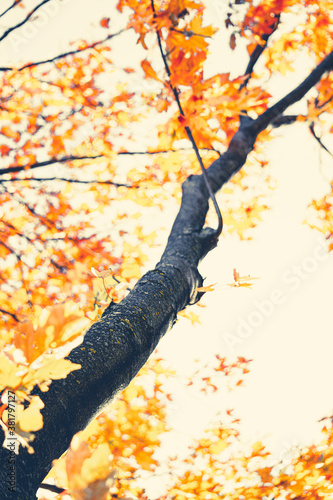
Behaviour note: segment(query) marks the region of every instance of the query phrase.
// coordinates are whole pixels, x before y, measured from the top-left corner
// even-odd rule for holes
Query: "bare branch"
[[[182,148],[165,150],[149,151],[122,151],[116,154],[121,155],[155,155],[160,154],[177,153],[180,151],[193,151],[193,147],[188,147],[190,148]],[[210,151],[215,152],[220,155],[221,153],[217,150],[214,148],[197,148],[201,151]]]
[[[83,157],[75,156],[64,157],[58,159],[54,158],[43,162],[37,162],[29,165],[21,166],[16,166],[0,169],[0,175],[5,174],[38,168],[56,163],[64,163],[69,161],[84,160],[89,159],[87,160],[95,159],[103,157],[103,155],[97,155],[95,156],[81,156]]]
[[[5,182],[10,182],[33,181],[43,182],[52,181],[61,181],[73,183],[92,184],[113,185],[116,187],[137,188],[140,186],[126,184],[124,183],[119,183],[111,181],[86,180],[73,179],[69,178],[55,177],[50,177],[40,178],[32,177],[30,178],[16,178],[4,180],[0,181],[1,184]]]
[[[44,483],[41,483],[40,488],[53,492],[58,493],[62,493],[66,491],[64,488],[57,487],[56,485]]]
[[[0,42],[5,38],[13,31],[17,29],[26,23],[37,10],[45,4],[49,2],[51,0],[43,0],[40,4],[35,7],[26,17],[26,18],[15,26],[12,27],[5,31],[3,35],[0,38]]]
[[[327,72],[333,70],[333,50],[310,74],[302,83],[279,101],[268,109],[256,119],[253,125],[255,133],[259,133],[267,128],[267,126],[271,123],[288,108],[288,107],[302,99],[307,92],[317,83],[318,83],[323,75]]]
[[[323,143],[320,138],[316,133],[314,129],[314,123],[312,122],[309,127],[310,130],[312,134],[319,144],[327,153],[333,157],[333,156],[332,152],[328,150],[328,149]]]
[[[15,314],[5,310],[1,308],[0,307],[0,312],[4,314],[6,314],[12,317],[15,321],[19,322],[19,320],[17,316]]]
[[[4,12],[0,14],[0,18],[4,16],[6,14],[18,4],[20,0],[14,0],[14,1],[11,6],[8,7]]]

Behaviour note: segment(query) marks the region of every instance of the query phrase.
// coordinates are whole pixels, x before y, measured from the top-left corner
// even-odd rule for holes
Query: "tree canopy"
[[[4,439],[0,454],[2,498],[31,499],[56,460],[50,479],[60,486],[45,485],[62,499],[67,494],[74,499],[145,498],[141,471],[156,472],[161,465],[155,455],[168,428],[166,418],[169,395],[165,383],[171,375],[162,359],[148,357],[181,315],[197,321],[191,307],[215,287],[203,279],[197,266],[215,248],[221,235],[237,234],[241,246],[268,207],[262,194],[271,181],[265,144],[274,138],[277,129],[303,124],[325,155],[332,155],[328,139],[332,126],[333,97],[332,2],[305,0],[232,0],[228,3],[193,0],[121,0],[111,3],[92,31],[95,37],[72,41],[65,51],[40,60],[23,60],[17,65],[1,59],[0,130],[0,232],[0,314],[1,322],[0,355],[1,423]],[[161,499],[276,498],[332,498],[332,417],[324,415],[323,442],[300,451],[287,466],[271,463],[264,445],[258,442],[241,453],[232,450],[238,440],[237,419],[230,411],[192,447],[183,463],[175,459],[166,465],[170,479]],[[15,53],[31,42],[54,19],[60,24],[68,3],[62,0],[14,1],[0,13],[0,44],[10,44]],[[324,251],[333,250],[333,180],[329,179],[325,196],[312,200],[310,226],[321,233]],[[208,376],[196,372],[188,384],[200,382],[205,390],[217,390],[214,376],[236,374],[239,385],[250,366],[243,356],[232,362],[219,352]],[[230,71],[208,74],[209,54],[219,31],[227,45],[218,49],[222,59],[233,57],[244,64],[238,75]],[[287,79],[294,69],[300,80],[281,97],[275,77]],[[164,212],[176,216],[169,234],[160,228]],[[234,287],[251,287],[251,277],[243,277],[234,269]],[[138,52],[140,60],[128,67],[124,51]]]

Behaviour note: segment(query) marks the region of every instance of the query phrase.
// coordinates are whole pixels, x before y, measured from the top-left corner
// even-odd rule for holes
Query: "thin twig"
[[[198,149],[191,130],[189,126],[184,126],[185,130],[188,137],[192,145],[194,150],[201,169],[202,173],[209,195],[213,202],[214,206],[218,219],[218,226],[215,232],[217,238],[221,233],[223,228],[223,221],[221,213],[218,204],[216,200],[215,195],[210,183],[208,175],[204,166]],[[156,29],[157,38],[160,51],[163,61],[169,80],[169,85],[172,91],[178,107],[180,113],[184,118],[185,116],[179,97],[179,92],[177,88],[172,85],[171,80],[171,73],[166,56],[163,49],[162,44],[160,30]],[[156,14],[154,0],[151,0],[151,5],[153,12],[155,18]]]
[[[268,41],[270,36],[275,32],[278,26],[280,19],[280,14],[275,16],[275,21],[270,27],[272,31],[268,34],[263,34],[260,39],[264,42],[262,45],[258,43],[251,54],[247,67],[244,74],[246,78],[240,86],[239,91],[246,87],[252,75],[254,66],[263,52],[267,46]]]
[[[94,156],[83,156],[81,157],[77,156],[73,156],[65,157],[57,159],[54,158],[43,162],[37,162],[30,165],[16,166],[0,169],[0,175],[9,173],[18,172],[25,170],[29,170],[49,165],[56,163],[64,163],[68,161],[84,160],[95,159],[103,157],[103,155],[98,155]]]
[[[59,59],[63,58],[67,56],[72,55],[94,48],[98,45],[103,43],[116,36],[126,31],[123,29],[115,33],[109,35],[102,40],[97,41],[81,49],[72,50],[58,55],[52,58],[36,62],[26,64],[20,68],[6,67],[0,67],[0,71],[9,71],[14,70],[21,71],[27,68],[53,62]]]
[[[19,320],[17,316],[15,314],[5,310],[1,308],[0,311],[1,312],[4,314],[6,314],[12,317],[15,321],[19,322]]]
[[[312,122],[309,127],[310,130],[313,136],[317,141],[322,148],[330,155],[333,157],[333,156],[332,152],[328,150],[328,149],[323,143],[320,138],[316,133],[314,129],[314,122]]]
[[[72,179],[68,178],[56,177],[49,177],[41,178],[32,177],[28,178],[17,178],[1,180],[1,184],[5,182],[33,181],[45,182],[50,181],[61,181],[73,183],[92,184],[114,185],[116,187],[137,188],[139,186],[131,185],[123,183],[119,183],[112,181],[85,180]]]
[[[190,151],[194,148],[191,146],[190,148],[186,147],[182,148],[165,150],[147,151],[122,151],[116,154],[121,155],[151,155],[162,154],[175,153],[179,153],[179,151]],[[199,150],[216,152],[217,154],[221,155],[221,154],[217,149],[213,148],[199,148]]]
[[[11,6],[8,7],[5,11],[0,14],[0,18],[4,16],[6,14],[19,3],[20,0],[14,0],[14,1]]]
[[[16,25],[6,30],[2,36],[0,38],[0,42],[5,38],[13,31],[17,29],[26,23],[37,10],[45,4],[49,2],[51,0],[43,0],[40,4],[36,6],[33,10],[29,12],[25,19]]]
[[[57,487],[56,485],[49,484],[45,483],[41,483],[40,488],[47,490],[52,492],[59,493],[59,494],[66,491],[64,488]]]

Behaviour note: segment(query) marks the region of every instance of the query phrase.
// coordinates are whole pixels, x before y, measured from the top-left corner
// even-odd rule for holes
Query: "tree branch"
[[[275,104],[269,108],[255,120],[255,124],[254,126],[256,133],[259,133],[267,128],[270,123],[285,111],[288,107],[302,99],[307,92],[317,83],[318,83],[323,75],[327,72],[333,70],[333,50],[310,74],[299,86]]]
[[[209,179],[196,143],[191,130],[188,125],[184,127],[187,135],[191,143],[194,150],[202,172],[202,174],[206,184],[206,187],[214,205],[218,220],[218,226],[215,232],[216,237],[216,241],[223,230],[223,219],[217,202],[214,193],[210,184]],[[167,58],[163,50],[160,30],[156,29],[157,38],[160,51],[162,58],[169,80],[169,85],[172,91],[180,112],[181,116],[186,117],[182,107],[179,97],[179,92],[177,88],[172,85],[171,80],[171,72],[168,63]],[[151,0],[151,5],[154,17],[156,17],[156,13],[154,4],[154,0]]]
[[[20,68],[8,67],[0,67],[0,71],[13,71],[11,70],[21,71],[28,68],[48,63],[54,62],[59,59],[63,58],[67,56],[77,54],[96,47],[97,45],[102,44],[116,36],[117,36],[127,30],[123,29],[115,33],[109,35],[103,39],[90,44],[85,47],[81,49],[72,50],[58,55],[52,58],[36,62],[26,64]]]
[[[81,365],[81,369],[72,372],[63,380],[54,380],[46,394],[35,388],[33,394],[39,395],[45,405],[42,411],[44,423],[43,428],[37,432],[33,445],[35,453],[29,454],[24,448],[16,458],[16,491],[12,493],[6,488],[8,477],[8,450],[1,447],[0,452],[0,484],[4,486],[2,500],[32,499],[37,489],[52,465],[52,460],[59,457],[67,449],[74,434],[85,427],[113,398],[123,388],[129,383],[154,350],[159,341],[175,322],[179,311],[199,300],[204,293],[196,291],[204,282],[198,271],[198,264],[216,244],[216,232],[211,228],[204,227],[209,205],[209,194],[202,174],[189,176],[182,185],[182,201],[164,252],[156,267],[141,278],[130,293],[119,304],[110,304],[104,312],[101,319],[92,325],[86,334],[82,343],[69,354],[68,359]],[[241,115],[239,128],[233,137],[226,152],[207,169],[210,184],[216,193],[244,164],[255,143],[258,134],[279,114],[308,90],[311,81],[313,86],[331,66],[333,55],[323,61],[300,86],[255,120]]]
[[[2,180],[0,182],[1,184],[5,182],[9,182],[32,181],[37,181],[41,182],[54,181],[61,181],[73,183],[92,184],[113,185],[116,187],[137,188],[140,186],[122,183],[118,183],[113,181],[109,181],[87,180],[83,180],[66,178],[58,177],[50,177],[40,178],[33,177],[29,178],[17,178]]]
[[[26,450],[21,450],[16,461],[17,488],[14,496],[7,490],[3,492],[2,499],[32,498],[51,466],[53,459],[58,457],[67,449],[74,434],[81,429],[108,404],[119,390],[127,385],[151,354],[161,338],[173,325],[179,312],[187,305],[198,301],[203,293],[195,291],[204,282],[197,269],[199,261],[216,245],[215,231],[210,228],[203,228],[208,208],[209,195],[202,175],[191,176],[183,183],[183,197],[181,207],[172,229],[165,251],[155,269],[145,274],[122,302],[109,306],[104,312],[102,318],[93,325],[86,334],[83,343],[71,352],[68,358],[74,363],[78,362],[82,368],[73,372],[64,380],[53,381],[48,392],[44,393],[36,389],[32,392],[39,395],[46,407],[42,410],[44,423],[43,428],[37,432],[33,445],[35,453],[30,455]],[[215,162],[215,168],[238,171],[246,159],[246,154],[241,157],[239,147],[235,153],[238,138],[234,138],[227,153]],[[0,467],[0,484],[6,485],[7,472],[6,467]],[[0,462],[5,464],[8,450],[0,448]],[[209,173],[217,188],[216,181],[217,177]],[[221,175],[221,185],[225,176]]]
[[[51,0],[43,0],[40,4],[35,7],[26,17],[25,19],[13,27],[12,27],[5,31],[3,35],[0,38],[0,42],[5,38],[13,31],[17,29],[26,23],[37,10],[45,4],[49,2]]]
[[[149,151],[121,151],[116,154],[121,155],[152,155],[163,154],[174,153],[178,153],[181,151],[193,151],[193,147],[190,147],[186,148],[182,148],[165,150]],[[213,148],[197,148],[201,151],[210,151],[215,152],[219,155],[221,154],[217,149]]]
[[[271,123],[271,125],[275,128],[277,128],[284,125],[288,125],[292,124],[296,122],[300,115],[278,115]]]
[[[333,155],[331,151],[324,145],[320,138],[316,133],[314,127],[314,123],[312,122],[309,127],[310,131],[315,139],[316,139],[319,144],[329,155],[333,157]]]
[[[14,1],[11,6],[8,7],[5,11],[0,14],[0,18],[4,16],[6,14],[18,4],[20,0],[14,0]]]
[[[40,488],[53,492],[58,493],[58,494],[67,491],[63,488],[61,488],[55,485],[46,483],[42,483],[40,486]]]
[[[5,310],[1,308],[0,311],[1,313],[11,316],[16,322],[20,322],[19,321],[18,317],[15,314]]]
[[[73,156],[65,157],[57,159],[54,158],[43,162],[37,162],[29,165],[21,166],[16,166],[0,169],[0,175],[16,172],[25,171],[57,163],[64,163],[70,161],[82,160],[91,159],[95,159],[103,157],[103,155],[97,155],[95,156],[83,156],[81,157],[77,156]]]
[[[242,88],[246,87],[252,75],[254,67],[259,58],[267,46],[268,41],[270,37],[276,30],[279,24],[280,18],[280,14],[275,16],[275,21],[270,27],[272,31],[268,34],[264,34],[260,37],[264,44],[257,44],[250,57],[249,62],[245,71],[244,75],[246,78],[240,86],[239,90],[242,90]]]

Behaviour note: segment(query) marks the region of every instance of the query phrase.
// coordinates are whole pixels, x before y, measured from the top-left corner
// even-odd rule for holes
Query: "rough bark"
[[[44,422],[43,429],[37,432],[33,446],[36,452],[30,456],[24,449],[16,459],[16,492],[8,491],[8,450],[0,448],[0,481],[3,499],[32,500],[40,484],[52,465],[52,461],[66,451],[74,434],[85,427],[113,398],[117,393],[127,385],[146,361],[162,337],[174,324],[178,312],[188,305],[199,300],[201,294],[194,290],[203,284],[197,265],[217,243],[214,231],[204,227],[208,206],[209,196],[202,175],[188,177],[182,187],[183,193],[181,206],[171,231],[166,248],[159,263],[139,280],[134,288],[122,302],[108,307],[100,320],[89,329],[82,344],[73,350],[68,357],[72,362],[80,364],[82,368],[69,374],[66,379],[53,381],[48,392],[42,393],[36,390],[46,406],[42,411]],[[232,139],[226,152],[206,170],[215,193],[244,165],[249,153],[253,148],[257,135],[290,105],[299,100],[321,77],[324,73],[333,68],[333,52],[316,68],[302,84],[255,120],[245,117],[241,118],[239,129]]]

